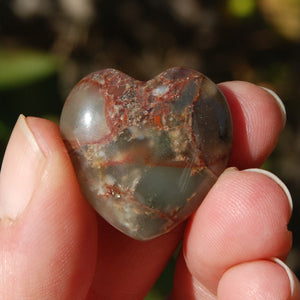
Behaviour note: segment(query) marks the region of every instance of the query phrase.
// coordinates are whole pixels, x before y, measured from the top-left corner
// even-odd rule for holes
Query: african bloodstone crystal
[[[95,210],[111,224],[126,234],[136,239],[143,240],[151,239],[169,231],[192,214],[199,205],[226,166],[232,142],[232,127],[230,111],[223,95],[214,83],[202,74],[190,69],[180,68],[172,68],[160,74],[153,79],[146,82],[138,81],[119,71],[112,69],[106,69],[91,74],[82,79],[73,89],[67,99],[62,112],[60,124],[62,136],[70,154],[82,191]]]

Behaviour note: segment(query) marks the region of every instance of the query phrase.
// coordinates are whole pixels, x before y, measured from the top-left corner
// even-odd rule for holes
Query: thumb
[[[3,162],[0,178],[0,299],[82,299],[86,295],[92,280],[96,261],[96,219],[93,212],[82,196],[70,161],[56,125],[46,120],[35,118],[26,118],[21,115],[16,124],[9,142]]]

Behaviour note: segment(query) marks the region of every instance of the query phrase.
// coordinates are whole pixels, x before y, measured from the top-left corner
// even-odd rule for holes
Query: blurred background
[[[290,226],[294,233],[294,244],[288,263],[300,278],[300,78],[300,0],[225,0],[221,1],[207,0],[102,0],[97,1],[87,0],[0,0],[0,162],[3,156],[10,133],[19,114],[40,116],[58,122],[61,109],[65,98],[74,84],[87,73],[108,67],[116,68],[140,80],[147,80],[169,67],[178,66],[186,66],[204,73],[216,82],[231,80],[245,80],[273,89],[283,100],[287,110],[287,124],[276,149],[263,167],[275,173],[286,183],[292,194],[294,202],[294,212]],[[163,299],[171,288],[174,265],[173,257],[158,282],[148,295],[147,299]]]

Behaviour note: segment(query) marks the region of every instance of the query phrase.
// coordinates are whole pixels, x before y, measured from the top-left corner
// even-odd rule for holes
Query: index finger
[[[235,166],[240,169],[260,167],[276,146],[279,134],[285,125],[286,117],[284,107],[278,96],[269,92],[265,89],[251,83],[238,81],[232,81],[219,84],[219,86],[226,98],[232,114],[233,128],[233,142],[229,166]]]

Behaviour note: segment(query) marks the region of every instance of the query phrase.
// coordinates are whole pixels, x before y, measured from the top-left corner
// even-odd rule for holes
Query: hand
[[[233,117],[234,131],[233,147],[229,165],[241,169],[229,168],[220,177],[199,208],[186,224],[182,224],[171,232],[148,242],[135,241],[114,229],[96,214],[82,195],[68,155],[56,125],[44,119],[20,117],[11,136],[3,162],[0,180],[0,299],[143,299],[161,272],[172,253],[184,235],[183,247],[177,263],[171,299],[217,299],[252,299],[300,299],[299,286],[296,276],[280,261],[286,258],[292,243],[292,236],[287,227],[291,214],[291,206],[286,188],[278,179],[274,179],[271,174],[243,169],[259,167],[273,150],[280,132],[284,126],[285,116],[272,95],[263,89],[252,84],[243,82],[227,82],[219,85],[229,102]]]

